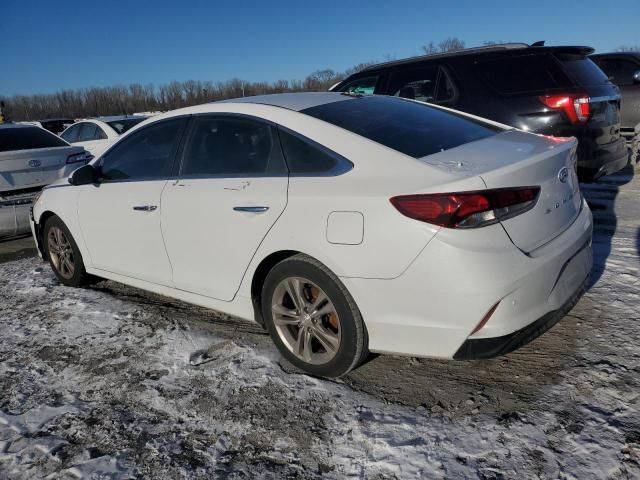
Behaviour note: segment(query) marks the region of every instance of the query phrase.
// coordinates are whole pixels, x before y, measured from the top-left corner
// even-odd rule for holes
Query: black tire
[[[59,217],[53,216],[46,220],[43,231],[43,235],[42,239],[45,256],[58,280],[65,286],[78,287],[88,284],[91,281],[92,277],[86,273],[83,261],[82,256],[74,239],[69,230]],[[65,274],[63,268],[56,266],[56,262],[52,259],[55,257],[50,250],[51,246],[49,239],[54,228],[61,230],[68,243],[68,248],[70,252],[70,258],[74,267],[72,274]]]
[[[352,297],[340,280],[326,266],[314,259],[304,254],[297,254],[282,261],[274,266],[268,274],[263,285],[261,297],[261,308],[266,327],[273,341],[280,352],[288,361],[296,367],[315,376],[330,377],[340,377],[355,368],[365,360],[369,354],[368,349],[368,337],[361,314]],[[340,320],[341,336],[340,344],[334,357],[326,363],[318,364],[309,363],[296,356],[285,344],[278,333],[274,322],[271,304],[276,287],[284,280],[291,277],[302,277],[311,281],[321,289],[331,301]]]

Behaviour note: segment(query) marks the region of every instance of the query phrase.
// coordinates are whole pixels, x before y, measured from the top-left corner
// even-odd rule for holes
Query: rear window
[[[51,133],[41,128],[35,127],[18,127],[14,128],[4,128],[0,129],[0,152],[22,150],[68,146],[65,141]]]
[[[581,55],[563,54],[557,54],[556,56],[570,76],[580,85],[583,86],[600,85],[608,83],[608,77],[592,60]]]
[[[131,119],[126,119],[115,121],[106,122],[120,135],[121,135],[139,123],[145,120],[147,118],[133,118]]]
[[[301,112],[345,129],[388,147],[415,158],[419,158],[491,136],[502,130],[425,104],[402,99],[382,96],[368,96],[311,107]]]
[[[571,82],[553,57],[547,54],[530,54],[519,56],[510,56],[486,61],[478,62],[477,67],[482,77],[497,91],[504,94],[512,94],[561,88],[567,88],[571,86]]]

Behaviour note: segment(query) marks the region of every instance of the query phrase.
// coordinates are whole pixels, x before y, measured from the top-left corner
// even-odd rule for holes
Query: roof
[[[522,51],[545,51],[550,52],[554,51],[571,52],[588,55],[594,52],[593,48],[586,46],[531,46],[525,43],[505,43],[479,47],[468,48],[449,52],[423,55],[371,65],[359,71],[358,74],[369,71],[374,71],[378,69],[392,67],[398,65],[408,64],[435,59],[455,57],[478,54],[501,53],[522,53]]]
[[[263,95],[223,100],[215,103],[250,103],[274,106],[284,108],[295,111],[299,111],[320,105],[353,99],[354,97],[341,93],[331,92],[300,92],[298,93],[287,93]]]

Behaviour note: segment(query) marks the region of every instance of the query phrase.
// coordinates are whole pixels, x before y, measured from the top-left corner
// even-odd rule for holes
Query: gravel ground
[[[0,348],[0,478],[209,478],[216,475],[234,478],[515,478],[640,478],[640,460],[640,180],[629,170],[582,188],[596,217],[593,278],[588,292],[565,319],[545,335],[519,351],[494,360],[455,362],[385,356],[377,357],[337,382],[303,376],[279,358],[269,339],[258,326],[109,281],[79,291],[58,285],[47,265],[30,256],[27,245],[0,248]]]

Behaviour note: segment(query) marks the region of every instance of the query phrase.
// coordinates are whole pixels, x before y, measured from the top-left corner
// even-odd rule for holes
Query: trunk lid
[[[576,172],[576,140],[569,138],[550,138],[513,130],[439,154],[422,159],[428,164],[467,176],[479,176],[489,189],[516,187],[539,186],[540,192],[537,202],[529,211],[500,222],[514,244],[524,252],[529,252],[543,245],[559,235],[571,225],[580,212],[582,203]],[[453,156],[463,160],[452,160]]]
[[[46,185],[58,179],[64,172],[67,159],[70,155],[81,153],[85,150],[81,147],[66,146],[35,149],[0,152],[0,193],[8,191]]]

